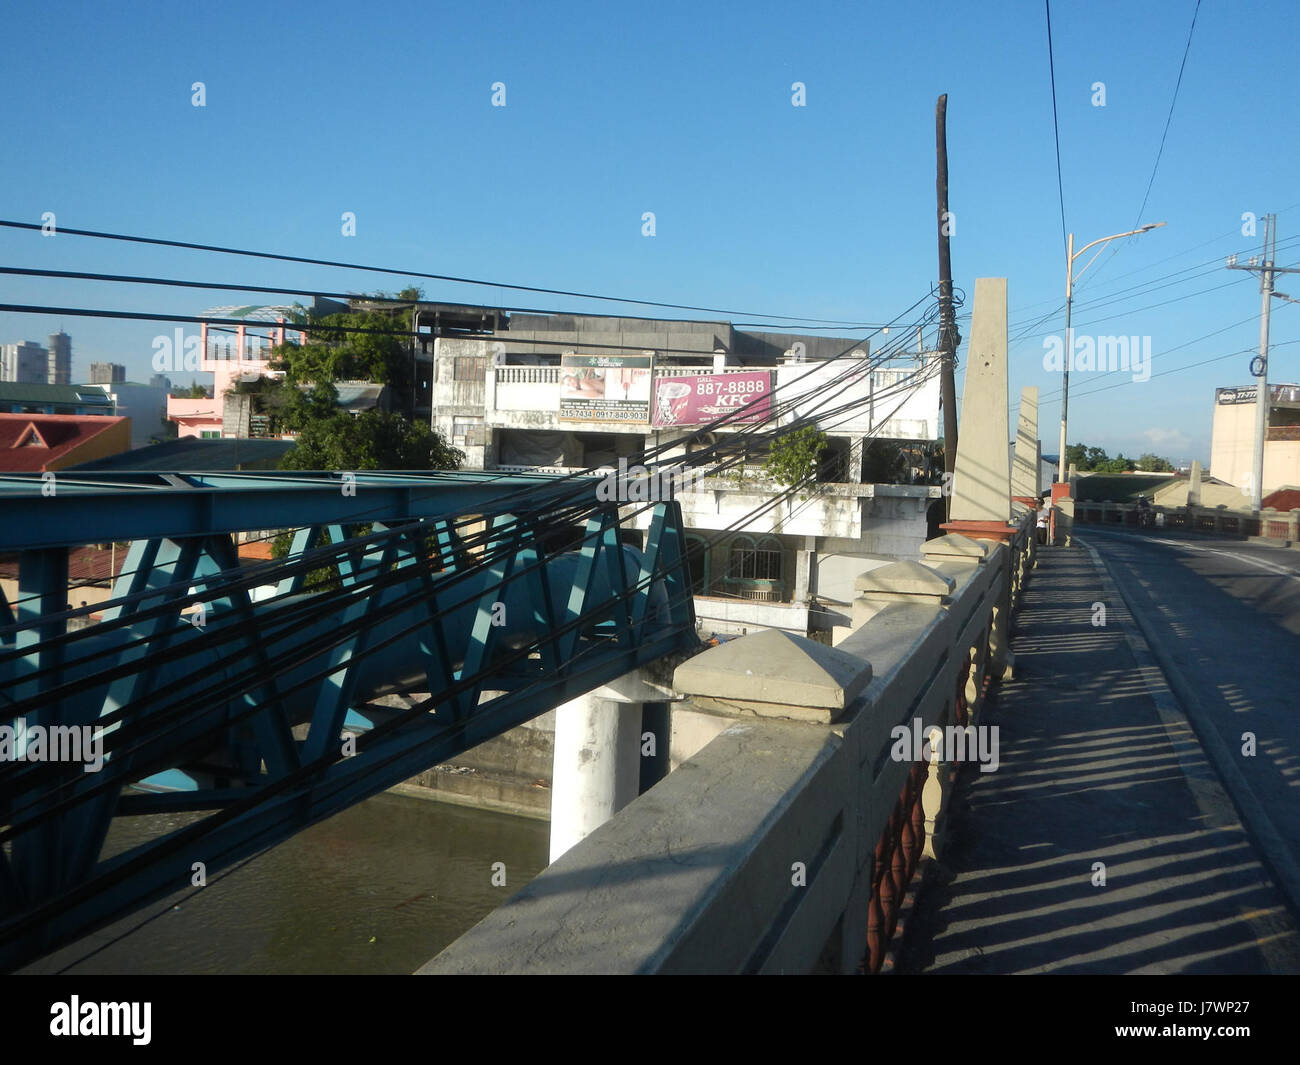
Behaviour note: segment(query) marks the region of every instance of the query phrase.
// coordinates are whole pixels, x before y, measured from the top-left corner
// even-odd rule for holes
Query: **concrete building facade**
[[[72,383],[72,359],[71,338],[65,333],[61,331],[49,336],[49,342],[47,372],[47,383],[54,385],[67,385]]]
[[[0,346],[0,381],[24,384],[46,384],[48,377],[48,353],[45,348],[33,342],[23,341]]]
[[[1217,479],[1239,488],[1248,485],[1253,469],[1256,435],[1256,385],[1216,388],[1213,416],[1210,470]],[[1300,484],[1300,384],[1270,384],[1270,401],[1264,449],[1263,492],[1267,493],[1285,485]]]
[[[117,383],[81,387],[100,389],[113,404],[116,414],[131,418],[131,448],[142,447],[162,437],[167,419],[168,396],[165,389],[146,384],[122,381]]]
[[[90,364],[90,383],[98,385],[125,382],[126,378],[126,370],[125,365],[108,362],[95,362]]]
[[[722,428],[703,439],[695,425],[661,425],[665,378],[724,394],[757,378],[792,408],[778,412],[778,425],[809,415],[828,436],[821,484],[753,518],[749,517],[783,490],[764,473],[761,453],[738,469],[708,471],[676,493],[686,521],[697,616],[704,631],[730,635],[767,627],[830,638],[833,628],[850,624],[855,579],[864,571],[900,559],[918,559],[942,490],[938,485],[863,484],[863,447],[866,440],[935,441],[939,432],[937,354],[928,351],[873,366],[867,344],[853,339],[744,332],[727,323],[516,314],[491,322],[479,335],[433,335],[419,342],[432,353],[432,425],[466,454],[466,469],[566,472],[597,469],[596,476],[635,464],[636,455],[661,447],[667,464],[745,427]],[[631,403],[634,385],[606,406],[574,404],[575,383],[568,359],[596,360],[605,355],[645,359],[645,405]],[[625,508],[630,524],[644,532],[650,513],[633,504]]]

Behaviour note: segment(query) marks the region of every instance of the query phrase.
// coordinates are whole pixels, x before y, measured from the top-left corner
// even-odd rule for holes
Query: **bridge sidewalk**
[[[950,811],[948,844],[920,894],[898,965],[900,971],[958,973],[1223,973],[1300,972],[1300,936],[1198,742],[1117,594],[1083,549],[1046,549],[1028,585],[1014,638],[1015,679],[1004,683],[987,705],[981,724],[999,727],[1000,767],[993,773],[965,769]]]

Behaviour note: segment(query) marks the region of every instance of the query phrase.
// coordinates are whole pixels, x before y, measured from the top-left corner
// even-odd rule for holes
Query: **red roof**
[[[102,549],[94,545],[68,549],[69,583],[73,585],[107,581],[121,572],[128,550],[120,546],[115,549],[107,547]],[[0,558],[0,576],[16,580],[19,575],[18,557],[16,553]]]
[[[42,472],[64,455],[125,420],[121,417],[0,413],[0,470],[7,472]]]
[[[1284,488],[1273,492],[1263,498],[1260,505],[1264,508],[1270,508],[1280,511],[1289,511],[1300,507],[1300,489]]]

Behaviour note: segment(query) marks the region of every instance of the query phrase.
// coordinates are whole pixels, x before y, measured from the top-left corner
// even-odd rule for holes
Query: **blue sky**
[[[0,218],[39,223],[47,210],[63,225],[754,312],[868,322],[890,321],[927,292],[936,275],[933,105],[947,92],[954,279],[972,298],[976,276],[1009,278],[1012,406],[1022,385],[1040,386],[1043,450],[1056,451],[1060,377],[1043,369],[1043,335],[1063,330],[1061,314],[1029,328],[1063,302],[1064,260],[1043,3],[999,0],[978,4],[644,4],[100,4],[44,3],[7,11],[0,102]],[[1261,238],[1241,235],[1243,212],[1279,213],[1279,264],[1300,260],[1294,94],[1266,86],[1290,75],[1300,15],[1294,2],[1203,0],[1166,146],[1146,209],[1138,216],[1168,112],[1196,1],[1055,3],[1052,10],[1066,224],[1082,243],[1153,220],[1167,227],[1109,247],[1076,288],[1076,331],[1152,337],[1151,379],[1072,373],[1069,438],[1115,450],[1208,460],[1213,387],[1243,383],[1258,334],[1259,287],[1253,275],[1222,269],[1226,254],[1256,252]],[[9,265],[351,291],[401,288],[407,279],[0,228],[0,262]],[[278,302],[270,297],[2,276],[0,302],[192,314],[219,303]],[[123,361],[132,379],[148,379],[153,338],[169,325],[0,312],[0,341],[38,340],[60,326],[73,336],[74,374],[84,380],[91,360]],[[620,306],[422,281],[428,298],[607,312]],[[1296,307],[1274,301],[1272,381],[1300,381]],[[356,212],[356,236],[341,235],[342,212]],[[206,107],[191,106],[193,82],[206,84]],[[806,107],[791,106],[793,82],[806,84]],[[496,81],[506,84],[506,107],[490,105]],[[641,236],[644,211],[656,214],[656,235]],[[1093,106],[1093,83],[1105,83],[1106,106]]]

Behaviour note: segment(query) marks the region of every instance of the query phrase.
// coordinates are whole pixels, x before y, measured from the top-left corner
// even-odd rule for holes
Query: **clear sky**
[[[954,279],[972,298],[976,276],[1009,278],[1012,408],[1023,384],[1040,387],[1043,451],[1056,452],[1060,375],[1044,370],[1043,336],[1063,331],[1062,306],[1065,270],[1043,2],[956,3],[354,3],[88,4],[47,0],[6,10],[0,100],[0,218],[135,234],[750,312],[866,322],[889,322],[926,293],[937,276],[934,187],[934,100],[947,92]],[[1243,236],[1243,212],[1279,213],[1279,264],[1300,260],[1300,193],[1292,76],[1300,9],[1294,0],[1203,0],[1162,157],[1142,215],[1196,0],[1055,2],[1052,10],[1065,222],[1080,244],[1154,220],[1167,227],[1108,247],[1076,288],[1076,331],[1151,337],[1150,380],[1080,371],[1071,374],[1070,438],[1118,451],[1207,460],[1214,387],[1248,383],[1249,352],[1258,344],[1259,284],[1252,274],[1223,269],[1226,254],[1258,252],[1261,236]],[[408,279],[0,228],[0,264],[346,291],[400,290]],[[293,302],[291,298],[0,275],[0,302],[193,314],[218,304]],[[73,336],[74,378],[86,380],[90,361],[125,362],[130,379],[147,380],[159,324],[0,312],[0,341],[44,340],[60,326]],[[428,299],[609,312],[635,308],[425,281]],[[1271,381],[1300,382],[1297,308],[1274,300]],[[356,236],[341,234],[345,211],[356,213]],[[505,107],[492,107],[493,83],[505,83]],[[792,106],[793,83],[804,82],[806,106]],[[206,106],[192,106],[192,83],[202,81]],[[645,211],[655,213],[655,236],[642,236]]]

